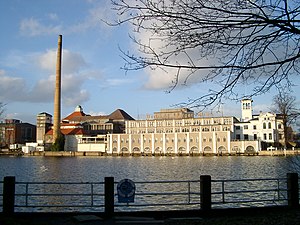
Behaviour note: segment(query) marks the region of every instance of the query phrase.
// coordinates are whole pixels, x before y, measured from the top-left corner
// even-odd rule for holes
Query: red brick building
[[[24,123],[19,120],[15,119],[6,119],[4,122],[0,123],[0,147],[9,147],[9,145],[14,144],[24,144],[27,142],[35,142],[36,140],[36,126],[29,123]]]

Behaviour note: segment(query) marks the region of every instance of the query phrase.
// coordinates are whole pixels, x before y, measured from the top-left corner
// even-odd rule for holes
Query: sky
[[[62,118],[73,112],[77,105],[81,105],[85,113],[93,115],[107,115],[118,109],[122,109],[136,119],[143,119],[147,114],[151,114],[165,108],[169,108],[181,102],[187,102],[189,98],[195,98],[208,92],[208,84],[198,85],[192,85],[185,87],[177,88],[170,93],[166,93],[170,85],[169,80],[162,77],[156,72],[152,74],[143,70],[126,72],[122,69],[124,62],[120,49],[132,51],[135,47],[129,37],[130,27],[125,25],[116,27],[109,26],[101,21],[115,18],[115,12],[111,10],[110,0],[0,0],[0,27],[1,31],[0,40],[0,102],[5,103],[5,111],[0,120],[8,118],[36,124],[36,116],[43,111],[53,115],[53,110],[56,55],[58,35],[62,35],[63,42],[62,71]],[[274,89],[267,94],[253,98],[254,113],[261,111],[270,111],[273,96],[277,94]],[[240,117],[240,102],[230,101],[222,105],[222,114]],[[299,95],[299,79],[294,81],[295,87],[295,96]],[[219,113],[213,111],[214,116]],[[241,86],[241,91],[246,88]]]

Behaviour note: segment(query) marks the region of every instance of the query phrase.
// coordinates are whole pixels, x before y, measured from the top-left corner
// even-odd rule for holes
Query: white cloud
[[[133,81],[129,79],[107,79],[105,82],[105,86],[120,86],[126,84],[132,83]]]
[[[89,93],[85,90],[77,90],[74,92],[69,92],[65,93],[68,95],[63,96],[62,99],[63,104],[65,104],[67,106],[74,106],[79,105],[88,100],[89,100]]]
[[[87,65],[82,55],[78,53],[63,49],[62,58],[62,69],[63,73],[68,73],[66,74],[77,72],[82,68],[86,66]],[[38,66],[43,69],[55,73],[56,64],[57,50],[53,49],[49,50],[47,50],[47,52],[42,54],[38,56]]]
[[[62,29],[63,28],[59,25],[46,25],[42,24],[39,20],[32,18],[26,18],[20,21],[20,31],[22,35],[27,36],[31,36],[29,37],[36,36],[43,36],[51,34],[56,34],[61,33]]]
[[[87,113],[86,114],[93,116],[105,115],[109,115],[107,113],[103,112],[98,112],[90,111]]]
[[[0,86],[0,101],[6,102],[9,101],[23,101],[25,98],[26,100],[26,86],[25,81],[23,78],[17,77],[7,76],[4,70],[0,70],[0,81],[1,79]]]
[[[49,19],[52,20],[57,21],[59,19],[57,14],[53,13],[49,13],[48,16]]]
[[[202,81],[205,76],[206,76],[208,71],[204,70],[193,71],[190,69],[186,69],[182,68],[180,71],[176,68],[171,68],[165,67],[161,68],[153,67],[149,68],[149,66],[146,71],[148,78],[144,84],[144,88],[152,90],[168,90],[176,84],[176,88],[187,88],[198,83]],[[133,46],[135,55],[143,54],[141,56],[150,55],[152,50],[156,51],[156,53],[164,55],[161,59],[162,59],[166,56],[164,54],[168,52],[172,52],[176,46],[173,46],[169,44],[166,45],[166,42],[158,36],[156,36],[148,31],[142,30],[138,33],[137,33],[135,38],[145,45],[151,45],[151,50],[146,54],[140,53],[140,49],[142,52],[148,50],[142,46],[139,50],[137,45]],[[194,64],[198,66],[205,66],[210,65],[214,63],[215,59],[205,59],[200,58],[199,53],[197,49],[187,49],[185,53],[174,54],[165,59],[165,64],[176,65],[180,65],[191,66]],[[191,61],[193,59],[198,59],[195,62]]]
[[[22,102],[31,102],[35,103],[39,102],[44,103],[49,102],[53,102],[55,81],[56,51],[54,50],[49,50],[40,54],[34,53],[29,56],[21,53],[20,52],[19,57],[23,64],[30,64],[30,62],[35,60],[37,68],[42,69],[38,81],[32,76],[25,78],[24,74],[17,72],[18,68],[17,66],[14,73],[19,73],[19,75],[12,75],[12,73],[8,74],[5,70],[0,70],[0,101],[7,102],[13,101]],[[63,50],[62,81],[62,102],[67,106],[75,106],[88,100],[90,95],[88,91],[83,88],[83,85],[91,79],[101,79],[102,77],[101,72],[93,71],[88,70],[86,62],[81,54],[72,52],[67,50]],[[19,65],[20,69],[23,65]],[[86,69],[83,72],[82,69]]]

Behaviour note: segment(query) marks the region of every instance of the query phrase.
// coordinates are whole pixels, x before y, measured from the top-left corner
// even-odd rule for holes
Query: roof
[[[84,132],[82,128],[70,128],[66,129],[61,129],[61,133],[64,135],[80,135],[84,134]],[[53,130],[52,129],[50,130],[45,134],[48,135],[53,135]]]
[[[38,114],[38,116],[42,116],[46,115],[47,116],[51,116],[52,118],[52,115],[46,112],[42,112]]]
[[[85,116],[78,116],[78,117],[76,116],[71,119],[72,121],[77,122],[84,122],[98,120],[107,120],[109,119],[108,116],[93,116],[87,115]]]
[[[117,120],[134,120],[134,118],[132,117],[123,110],[121,109],[117,109],[108,116],[110,118],[108,119]]]
[[[69,121],[73,119],[74,118],[87,116],[88,115],[81,111],[74,111],[74,112],[70,114],[62,120],[65,121]]]

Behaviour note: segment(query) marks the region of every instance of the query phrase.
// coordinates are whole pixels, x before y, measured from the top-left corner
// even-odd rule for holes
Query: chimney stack
[[[53,142],[55,142],[57,138],[60,134],[60,130],[61,110],[61,66],[62,46],[62,35],[59,35],[58,40],[57,58],[56,65],[56,82],[55,87],[54,106],[54,114],[53,133]]]

